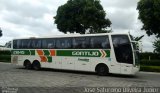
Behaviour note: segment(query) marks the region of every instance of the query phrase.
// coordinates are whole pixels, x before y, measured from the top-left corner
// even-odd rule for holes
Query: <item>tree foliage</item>
[[[136,41],[140,41],[144,36],[145,35],[140,35],[142,36],[136,37],[133,39]]]
[[[154,49],[155,47],[154,52],[160,54],[160,38],[158,39],[156,39],[153,43],[153,44]]]
[[[95,33],[103,31],[107,29],[108,26],[109,28],[111,24],[110,20],[105,18],[106,14],[104,10],[103,9],[102,5],[101,5],[99,0],[68,0],[67,3],[59,7],[57,11],[57,15],[53,18],[55,18],[55,24],[57,24],[57,27],[60,31],[65,33],[70,32],[72,33],[75,32],[83,34],[86,32],[87,29],[90,33]]]
[[[2,35],[2,31],[0,27],[0,38]]]
[[[158,37],[160,37],[160,0],[140,0],[138,3],[137,9],[139,10],[139,19],[142,21],[143,25],[142,30],[145,30],[146,32],[149,36],[154,34],[155,35]]]

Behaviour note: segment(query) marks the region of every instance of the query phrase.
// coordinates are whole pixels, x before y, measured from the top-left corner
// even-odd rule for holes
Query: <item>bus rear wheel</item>
[[[41,68],[39,61],[34,61],[32,64],[32,68],[35,70],[40,70]]]
[[[101,66],[98,66],[96,71],[99,76],[104,76],[108,75],[109,71],[107,66],[103,65],[99,65]]]
[[[31,67],[31,64],[29,60],[26,60],[24,63],[25,70],[26,69],[31,69],[32,65]]]

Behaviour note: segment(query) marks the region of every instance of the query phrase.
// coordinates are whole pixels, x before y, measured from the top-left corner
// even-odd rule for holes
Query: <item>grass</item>
[[[151,66],[160,66],[160,60],[149,60],[151,61],[147,60],[141,60],[140,63],[140,65]]]
[[[5,62],[10,63],[11,61],[11,55],[0,55],[0,62]]]
[[[11,61],[11,51],[0,51],[0,62],[6,62],[10,63]]]
[[[140,71],[153,72],[160,72],[160,60],[150,60],[152,61],[146,60],[141,60],[140,63]]]
[[[160,66],[149,66],[141,65],[140,67],[140,71],[153,72],[160,72]]]

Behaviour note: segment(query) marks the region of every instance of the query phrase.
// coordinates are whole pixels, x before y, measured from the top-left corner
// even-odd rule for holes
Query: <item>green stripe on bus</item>
[[[48,50],[43,50],[45,56],[46,55],[50,55],[50,51]]]
[[[30,55],[35,55],[35,50],[30,50]]]
[[[35,55],[35,50],[13,50],[11,51],[12,55]]]
[[[106,56],[106,57],[110,57],[110,50],[104,50],[107,55]]]
[[[102,53],[98,50],[57,50],[56,52],[58,57],[59,56],[69,56],[82,57],[102,57],[100,56],[105,55],[104,57],[110,57],[110,50],[105,50],[103,55],[103,53]]]
[[[56,50],[56,56],[67,56],[82,57],[110,57],[110,50]],[[35,50],[12,50],[12,55],[35,55]],[[49,56],[50,55],[50,51],[48,50],[43,50],[44,54],[44,55]]]
[[[52,62],[52,57],[50,56],[48,57],[47,58],[49,63]]]
[[[68,50],[57,50],[56,52],[56,56],[72,56],[72,51]]]
[[[11,55],[30,55],[30,50],[14,50],[10,52],[13,54]]]

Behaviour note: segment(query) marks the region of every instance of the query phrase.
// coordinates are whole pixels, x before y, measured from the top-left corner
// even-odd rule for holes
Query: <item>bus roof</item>
[[[19,38],[14,38],[17,39],[36,39],[49,38],[59,38],[63,37],[61,38],[70,37],[79,37],[92,36],[98,36],[111,35],[129,35],[129,33],[100,33],[96,34],[66,34],[60,35],[56,35],[50,36],[52,35],[48,36],[38,37],[33,37]]]

